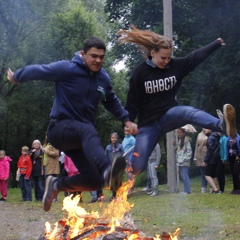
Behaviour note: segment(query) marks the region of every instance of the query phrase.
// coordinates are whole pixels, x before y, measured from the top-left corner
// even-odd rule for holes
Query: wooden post
[[[167,185],[170,192],[177,192],[179,191],[178,186],[178,181],[176,163],[176,158],[175,149],[173,145],[174,140],[175,142],[176,137],[175,130],[171,132],[167,133],[167,177],[168,181]],[[172,1],[170,0],[163,0],[163,15],[164,31],[164,35],[169,38],[171,39],[173,38],[172,21]]]

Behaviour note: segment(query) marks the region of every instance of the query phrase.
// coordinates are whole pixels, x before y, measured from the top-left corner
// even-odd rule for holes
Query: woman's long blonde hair
[[[162,35],[160,35],[148,30],[140,30],[133,25],[131,24],[130,26],[131,30],[120,30],[118,31],[120,44],[123,44],[128,42],[134,44],[138,47],[139,51],[143,52],[143,56],[146,58],[151,56],[151,50],[153,50],[157,52],[161,49],[173,49],[172,40],[169,39]]]

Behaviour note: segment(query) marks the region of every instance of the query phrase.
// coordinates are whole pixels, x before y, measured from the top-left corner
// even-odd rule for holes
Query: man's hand
[[[125,122],[125,128],[124,129],[127,133],[135,135],[138,133],[138,129],[137,124],[134,123],[130,121],[126,121],[128,122]]]
[[[216,40],[220,41],[222,46],[225,46],[226,44],[222,38],[219,38]]]
[[[7,72],[7,77],[8,81],[14,84],[18,84],[19,83],[15,81],[14,76],[14,72],[9,68]]]

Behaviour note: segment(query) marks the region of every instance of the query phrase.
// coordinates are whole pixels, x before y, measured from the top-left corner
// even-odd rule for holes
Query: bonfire
[[[64,198],[63,203],[63,209],[67,214],[67,216],[55,223],[55,227],[52,230],[51,224],[47,221],[45,232],[38,240],[90,240],[96,239],[99,240],[114,240],[112,239],[123,240],[177,240],[180,233],[180,229],[178,229],[172,234],[167,232],[152,238],[147,236],[142,232],[138,230],[129,214],[130,209],[135,205],[127,202],[128,191],[133,185],[133,181],[126,181],[118,190],[116,199],[110,202],[104,210],[102,215],[100,217],[98,212],[93,212],[89,213],[83,208],[79,206],[80,194],[74,197],[70,196]]]

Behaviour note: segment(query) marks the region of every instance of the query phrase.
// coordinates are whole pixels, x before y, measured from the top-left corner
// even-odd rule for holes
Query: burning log
[[[149,238],[144,233],[139,231],[135,225],[133,220],[128,212],[133,205],[130,205],[127,201],[127,193],[131,186],[127,183],[123,184],[118,193],[116,201],[109,203],[107,209],[105,209],[101,218],[99,217],[98,212],[88,213],[78,205],[80,196],[73,197],[73,200],[71,196],[65,198],[63,202],[64,205],[63,209],[69,213],[66,219],[60,220],[55,224],[55,228],[52,230],[50,225],[47,221],[45,233],[40,236],[38,240],[95,240],[93,239],[102,240],[164,240],[176,240],[180,230],[175,231],[174,236],[163,234],[161,239],[158,235],[156,238]]]
[[[90,229],[87,231],[85,231],[81,234],[71,239],[72,240],[79,240],[84,238],[93,239],[94,239],[94,238],[97,234],[97,233],[101,232],[100,233],[105,235],[106,233],[110,231],[111,227],[101,226],[95,226],[94,228]]]
[[[95,225],[88,225],[81,229],[81,233],[71,239],[70,234],[70,229],[69,225],[65,225],[67,221],[59,220],[57,229],[54,240],[80,240],[84,239],[93,240],[93,239],[100,240],[127,240],[125,239],[132,240],[154,240],[154,238],[147,237],[144,233],[139,231],[133,222],[133,220],[130,215],[131,214],[126,214],[124,219],[121,222],[121,226],[115,226],[114,231],[110,232],[112,227],[109,226],[110,221],[104,220],[95,221]],[[168,240],[172,239],[168,233],[163,233],[162,237],[157,239]],[[44,234],[42,234],[38,240],[48,240]],[[103,224],[102,226],[101,221]]]
[[[95,219],[94,224],[90,224],[90,222],[93,223],[93,222],[89,220],[88,216],[85,216],[86,223],[85,221],[84,223],[84,227],[78,231],[82,232],[77,236],[72,238],[70,238],[70,227],[71,226],[67,225],[67,221],[60,220],[57,225],[55,233],[57,240],[59,236],[60,237],[59,239],[63,240],[67,240],[72,239],[70,240],[91,239],[100,239],[104,240],[117,239],[126,239],[126,237],[131,235],[134,234],[140,234],[140,232],[137,228],[133,223],[133,221],[130,215],[126,214],[126,217],[120,222],[121,226],[115,226],[113,232],[109,233],[112,227],[110,225],[110,220],[99,219],[99,220]],[[47,240],[47,238],[43,235],[41,235],[39,239],[40,240]]]
[[[103,240],[116,240],[114,239],[118,240],[122,240],[126,239],[127,235],[121,232],[114,232],[112,233],[107,235],[103,237]]]

